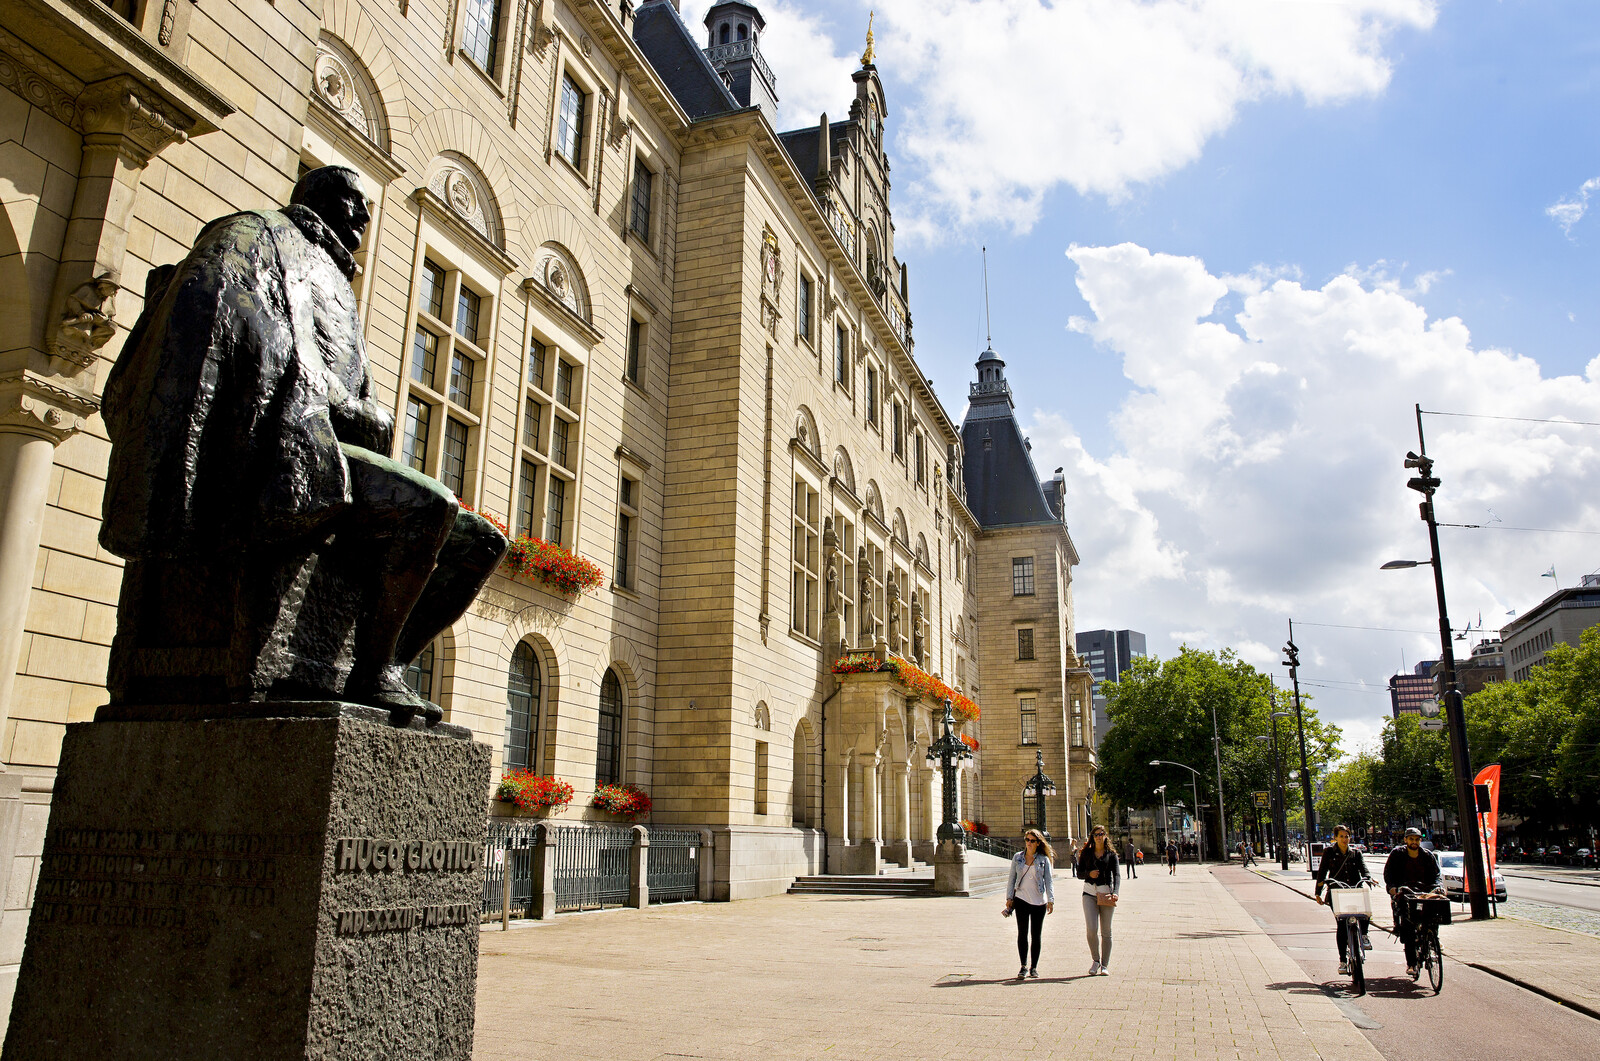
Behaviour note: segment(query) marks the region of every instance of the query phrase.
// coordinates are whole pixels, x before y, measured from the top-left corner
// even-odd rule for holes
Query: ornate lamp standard
[[[1157,759],[1150,761],[1149,766],[1166,765],[1178,766],[1190,772],[1198,825],[1196,832],[1198,845],[1197,852],[1198,861],[1204,862],[1204,831],[1205,827],[1198,797],[1198,783],[1199,771],[1182,763]]]
[[[1044,773],[1042,748],[1036,751],[1037,773],[1026,783],[1024,795],[1032,795],[1035,801],[1035,814],[1036,826],[1048,839],[1049,835],[1046,821],[1045,800],[1046,796],[1055,796],[1057,791],[1052,780]]]
[[[960,822],[956,799],[956,771],[960,763],[972,759],[972,753],[954,732],[954,719],[952,701],[948,698],[944,701],[943,734],[930,745],[926,758],[929,763],[937,762],[941,764],[943,783],[943,820],[936,833],[938,841],[963,842],[965,832]]]

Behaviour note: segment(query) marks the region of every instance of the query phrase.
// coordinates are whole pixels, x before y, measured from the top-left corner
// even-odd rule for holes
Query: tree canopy
[[[1173,659],[1139,658],[1120,680],[1102,684],[1110,727],[1099,748],[1098,790],[1113,803],[1143,808],[1159,801],[1151,794],[1158,785],[1167,784],[1169,795],[1189,803],[1190,773],[1171,766],[1149,766],[1156,758],[1181,763],[1200,771],[1200,801],[1215,805],[1216,769],[1213,748],[1213,708],[1220,742],[1225,806],[1235,828],[1249,812],[1252,791],[1270,789],[1273,770],[1269,745],[1254,738],[1269,734],[1269,715],[1275,710],[1293,710],[1292,698],[1285,690],[1275,690],[1269,676],[1239,659],[1231,649],[1211,653],[1183,646]],[[1303,696],[1303,714],[1307,755],[1314,780],[1338,757],[1339,728],[1323,723]],[[1293,718],[1277,723],[1286,781],[1290,770],[1298,767],[1298,740]],[[1289,803],[1297,803],[1297,786],[1290,784]]]

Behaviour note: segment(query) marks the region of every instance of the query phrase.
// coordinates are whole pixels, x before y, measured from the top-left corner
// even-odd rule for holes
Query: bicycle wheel
[[[1346,925],[1347,951],[1354,990],[1357,995],[1365,995],[1366,988],[1359,922],[1355,917],[1347,918]]]
[[[1436,996],[1441,990],[1444,977],[1443,958],[1436,927],[1430,929],[1426,952],[1430,984]]]

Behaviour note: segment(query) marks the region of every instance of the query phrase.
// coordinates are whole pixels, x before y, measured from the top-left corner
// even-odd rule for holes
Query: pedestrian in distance
[[[1135,846],[1130,838],[1124,842],[1122,858],[1129,868],[1129,875],[1131,879],[1137,879],[1137,854]]]
[[[1076,862],[1076,875],[1083,883],[1082,903],[1084,911],[1087,940],[1092,959],[1089,975],[1108,975],[1112,944],[1112,917],[1120,894],[1120,874],[1118,858],[1103,826],[1095,825],[1090,837],[1079,851]]]
[[[1047,839],[1039,830],[1029,828],[1024,835],[1024,850],[1013,857],[1007,888],[1007,895],[1003,917],[1017,916],[1017,945],[1020,964],[1017,979],[1037,978],[1037,965],[1041,950],[1041,933],[1045,915],[1053,912],[1054,899],[1052,877],[1053,850]]]
[[[1166,852],[1167,861],[1169,868],[1169,875],[1175,875],[1178,858],[1178,848],[1175,842],[1169,840]]]
[[[1248,841],[1241,840],[1239,844],[1242,865],[1248,867],[1254,861],[1252,852]]]
[[[1341,824],[1334,828],[1335,842],[1324,849],[1318,869],[1314,872],[1316,902],[1324,904],[1323,890],[1330,881],[1345,886],[1361,886],[1369,877],[1361,852],[1350,846],[1351,835],[1349,828]],[[1342,975],[1350,973],[1345,932],[1339,931],[1336,918],[1336,938],[1340,961],[1339,971]],[[1362,950],[1372,949],[1368,936],[1369,918],[1359,917]]]

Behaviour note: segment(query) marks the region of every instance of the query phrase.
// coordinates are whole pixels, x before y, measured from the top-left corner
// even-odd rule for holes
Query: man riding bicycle
[[[1404,834],[1404,846],[1390,853],[1384,866],[1383,881],[1391,899],[1395,927],[1404,945],[1408,977],[1416,978],[1419,959],[1417,952],[1416,927],[1406,915],[1407,905],[1401,889],[1408,889],[1420,896],[1437,892],[1441,885],[1440,865],[1434,855],[1421,847],[1422,834],[1417,828],[1408,828]]]

